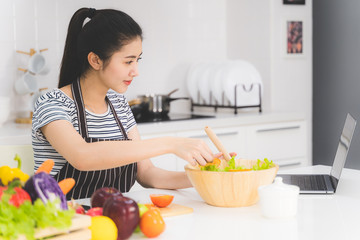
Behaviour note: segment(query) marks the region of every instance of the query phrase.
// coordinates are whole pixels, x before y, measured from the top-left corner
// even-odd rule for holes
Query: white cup
[[[36,78],[33,74],[29,72],[25,72],[22,77],[15,81],[15,89],[18,94],[23,95],[34,92],[38,90],[38,86],[37,83]]]
[[[49,69],[47,65],[46,64],[46,60],[44,56],[40,53],[34,53],[30,58],[28,65],[28,71],[29,71],[36,74],[44,75],[48,73],[49,71]]]
[[[2,126],[7,120],[9,116],[10,112],[10,98],[8,97],[4,97],[0,96],[0,126]]]

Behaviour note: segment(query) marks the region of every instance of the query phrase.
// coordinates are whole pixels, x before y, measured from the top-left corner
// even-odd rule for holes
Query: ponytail
[[[84,76],[90,67],[87,57],[90,52],[96,53],[104,63],[105,67],[108,60],[110,59],[114,52],[118,51],[125,45],[137,37],[142,38],[142,31],[139,25],[129,16],[125,13],[120,11],[108,9],[102,10],[97,10],[90,8],[81,8],[75,12],[70,21],[61,64],[58,88],[60,88],[72,83],[81,76]],[[89,18],[92,19],[84,25],[85,18]]]

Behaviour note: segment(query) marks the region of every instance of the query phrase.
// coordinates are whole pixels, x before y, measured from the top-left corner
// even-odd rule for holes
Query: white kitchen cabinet
[[[266,158],[272,160],[282,168],[289,168],[297,166],[304,166],[308,164],[306,134],[307,132],[305,120],[274,121],[254,122],[241,123],[229,126],[226,121],[219,119],[213,130],[229,152],[236,152],[238,157],[252,159],[262,159]],[[219,152],[203,130],[203,126],[199,126],[198,130],[186,130],[186,128],[176,129],[175,127],[172,132],[164,133],[160,135],[147,134],[143,135],[143,139],[163,136],[173,136],[195,138],[203,139],[208,145],[214,153]],[[159,167],[170,170],[183,171],[187,162],[169,153],[168,155],[160,156],[153,159],[154,164]]]
[[[273,161],[282,167],[289,166],[302,165],[306,165],[306,126],[305,121],[295,121],[291,122],[287,122],[266,124],[262,124],[246,127],[246,158],[257,159],[262,159],[267,158]]]

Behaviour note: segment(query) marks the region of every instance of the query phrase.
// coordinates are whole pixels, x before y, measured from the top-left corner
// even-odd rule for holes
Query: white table
[[[150,203],[149,194],[154,193],[166,193],[175,195],[174,203],[192,207],[195,211],[190,214],[165,218],[166,226],[166,230],[156,239],[261,239],[285,239],[283,240],[300,239],[308,240],[315,239],[336,239],[340,240],[356,239],[360,239],[360,222],[359,218],[360,214],[360,171],[348,169],[344,169],[335,195],[299,195],[298,212],[297,217],[277,220],[264,218],[261,214],[259,203],[250,207],[234,208],[225,208],[215,207],[208,205],[203,201],[194,188],[174,191],[170,190],[148,189],[133,191],[123,194],[141,203]],[[330,173],[330,167],[326,166],[313,166],[291,170],[291,172],[304,173]],[[145,236],[141,234],[133,234],[131,239],[141,239]]]

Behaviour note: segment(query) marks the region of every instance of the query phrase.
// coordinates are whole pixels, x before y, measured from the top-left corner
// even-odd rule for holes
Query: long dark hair
[[[142,38],[142,29],[130,16],[123,12],[116,10],[109,9],[97,10],[90,8],[81,8],[75,12],[70,21],[62,59],[58,87],[60,88],[72,83],[78,78],[85,75],[90,66],[87,57],[90,52],[96,53],[104,63],[105,67],[108,60],[110,59],[114,52],[119,51],[121,47],[138,37]],[[83,25],[86,18],[92,19]]]

